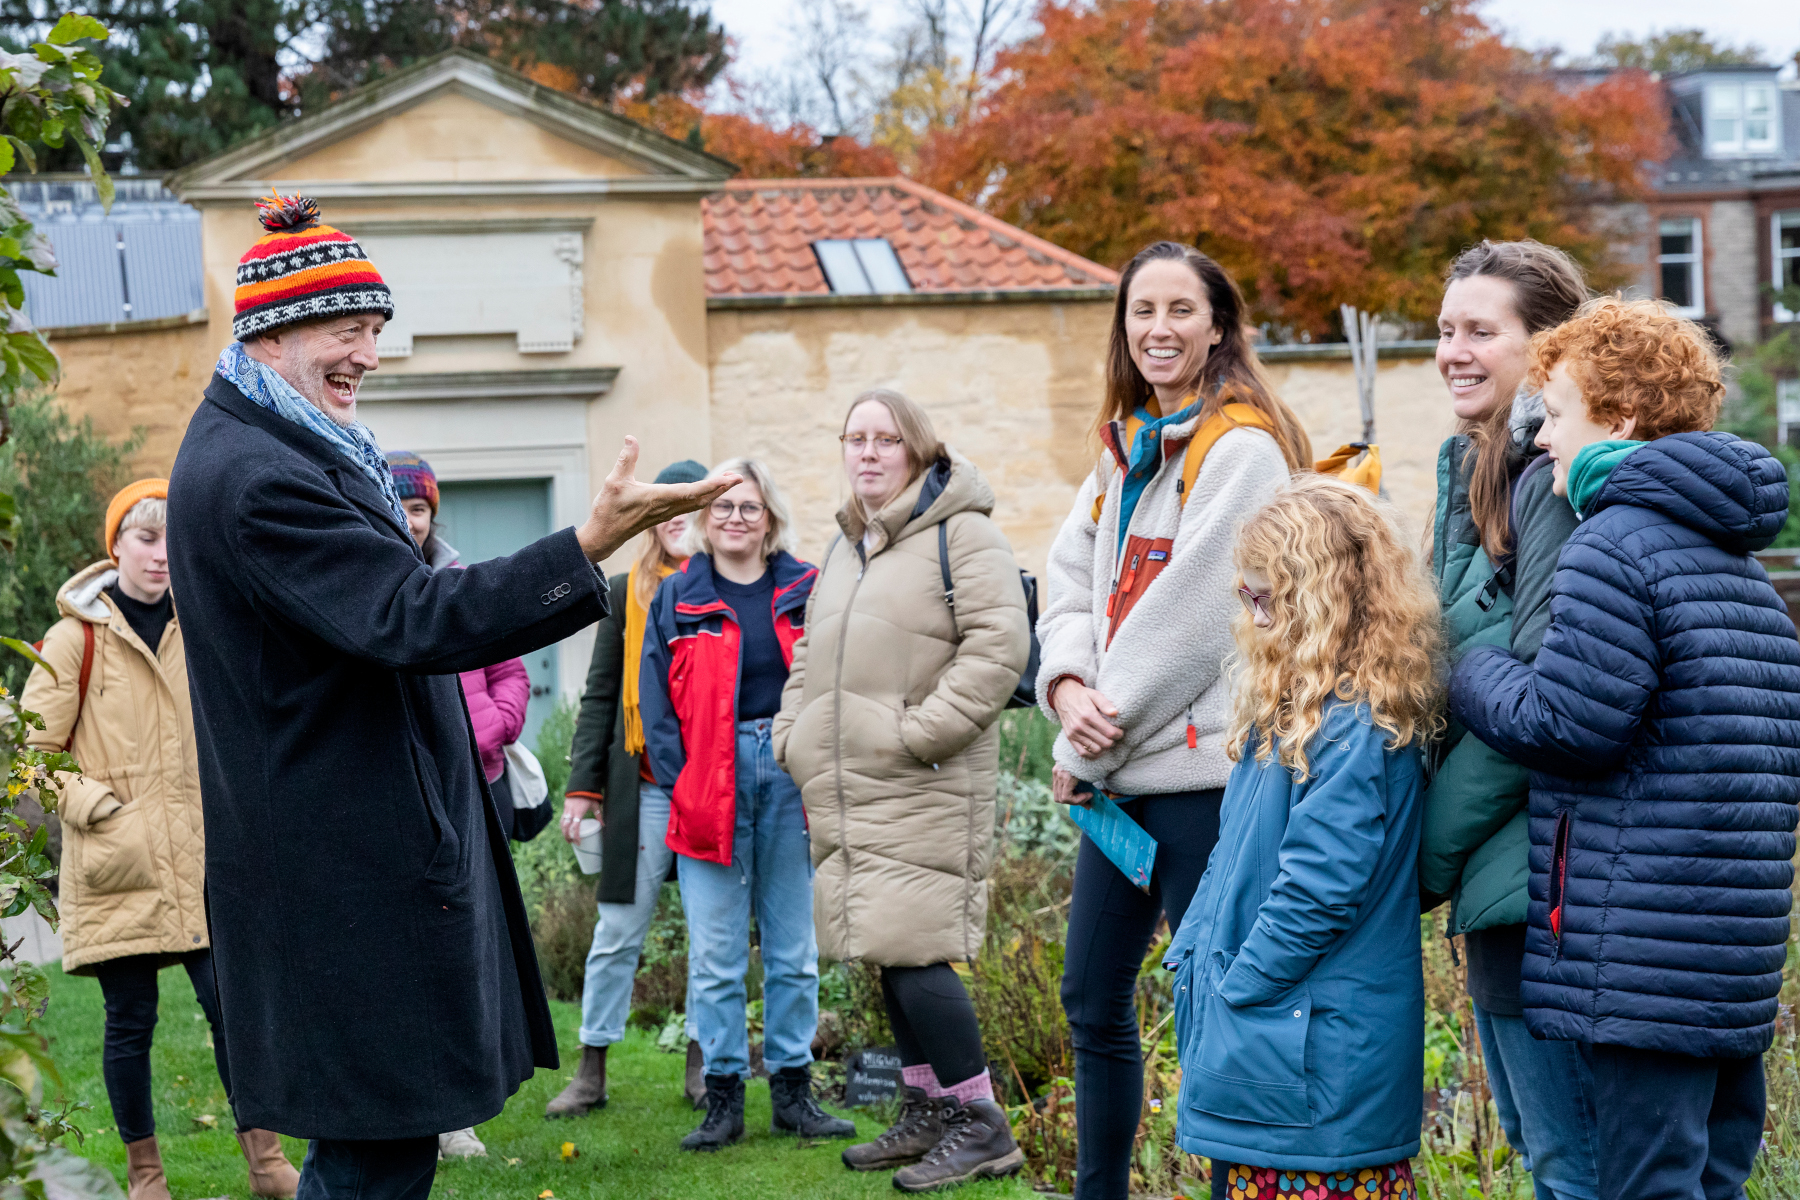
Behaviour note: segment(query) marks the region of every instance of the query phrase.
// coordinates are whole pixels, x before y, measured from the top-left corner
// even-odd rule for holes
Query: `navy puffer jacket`
[[[1685,433],[1647,443],[1617,464],[1559,557],[1547,635],[1533,667],[1492,646],[1471,650],[1451,678],[1452,712],[1480,739],[1531,769],[1529,919],[1522,989],[1527,1025],[1536,1036],[1713,1057],[1749,1057],[1771,1045],[1788,930],[1800,766],[1800,645],[1784,605],[1750,551],[1767,546],[1785,521],[1789,493],[1782,464],[1761,447],[1721,433]]]

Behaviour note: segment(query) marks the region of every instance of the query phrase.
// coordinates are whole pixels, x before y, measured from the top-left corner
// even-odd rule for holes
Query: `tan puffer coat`
[[[990,517],[996,497],[971,462],[950,450],[947,464],[925,473],[873,518],[873,542],[864,550],[864,528],[847,507],[837,518],[845,536],[834,541],[820,569],[773,734],[775,755],[802,790],[812,841],[816,927],[820,951],[828,958],[906,967],[975,959],[984,933],[997,784],[998,717],[1027,663],[1030,635],[1017,564],[1006,539]],[[956,603],[954,617],[944,601],[937,528],[945,523]]]
[[[130,955],[190,952],[209,946],[204,897],[204,832],[188,681],[178,614],[170,620],[154,656],[102,590],[117,578],[111,562],[86,567],[58,589],[57,604],[64,616],[45,637],[42,653],[57,674],[33,667],[21,703],[44,718],[45,728],[30,735],[33,747],[61,749],[76,718],[85,622],[96,634],[89,686],[71,750],[83,771],[65,777],[59,811],[65,835],[59,889],[65,971],[90,974],[95,963]]]

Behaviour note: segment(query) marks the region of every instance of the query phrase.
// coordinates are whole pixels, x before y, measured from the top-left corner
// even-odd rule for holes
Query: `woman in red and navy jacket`
[[[706,1117],[681,1143],[684,1149],[716,1150],[743,1137],[744,1082],[750,1075],[745,989],[752,907],[756,913],[764,975],[764,1064],[771,1074],[772,1129],[814,1138],[852,1136],[853,1124],[824,1113],[812,1097],[809,1071],[818,1010],[817,946],[814,934],[811,849],[799,790],[774,761],[770,736],[817,570],[786,551],[792,521],[763,464],[736,458],[714,468],[743,478],[687,527],[687,563],[660,585],[650,612],[639,679],[647,760],[658,785],[672,793],[667,844],[675,853],[689,935],[690,1021],[698,1030],[707,1081]]]

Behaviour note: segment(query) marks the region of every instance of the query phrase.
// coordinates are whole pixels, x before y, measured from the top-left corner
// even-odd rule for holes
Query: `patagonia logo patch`
[[[1150,550],[1147,555],[1147,561],[1158,562],[1166,561],[1169,555],[1167,550]]]

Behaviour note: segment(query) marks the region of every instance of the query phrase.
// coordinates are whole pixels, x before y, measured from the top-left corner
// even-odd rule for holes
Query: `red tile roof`
[[[1088,288],[1116,285],[1118,274],[909,179],[895,178],[734,180],[703,202],[705,273],[708,297],[763,295],[827,294],[831,291],[810,245],[825,239],[885,238],[893,245],[915,292],[943,292]]]

